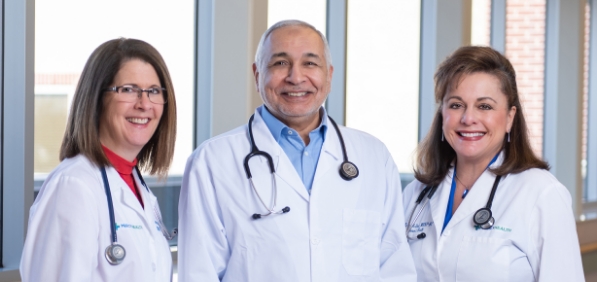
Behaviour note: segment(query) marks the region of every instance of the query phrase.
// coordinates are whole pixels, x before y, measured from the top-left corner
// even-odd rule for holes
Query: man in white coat
[[[257,88],[264,102],[255,112],[248,124],[204,142],[188,159],[183,181],[179,207],[179,281],[416,281],[416,274],[405,232],[400,179],[396,166],[385,145],[371,135],[344,127],[338,128],[322,106],[330,90],[333,68],[328,46],[323,34],[307,23],[292,20],[280,22],[269,28],[261,38],[253,67]]]

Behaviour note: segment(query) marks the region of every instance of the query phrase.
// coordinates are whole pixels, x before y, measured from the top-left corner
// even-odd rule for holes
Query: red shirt
[[[137,159],[135,159],[131,162],[128,161],[119,156],[115,153],[110,150],[106,147],[102,145],[102,147],[106,156],[115,169],[128,186],[139,201],[142,207],[144,206],[141,196],[136,186],[132,172],[137,163]]]

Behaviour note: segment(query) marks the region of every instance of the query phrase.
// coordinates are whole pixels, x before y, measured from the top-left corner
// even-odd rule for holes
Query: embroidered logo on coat
[[[142,225],[135,225],[126,223],[118,224],[116,222],[116,230],[118,230],[120,228],[128,228],[141,230],[142,228],[143,230]]]
[[[510,228],[498,226],[494,226],[489,230],[497,230],[505,232],[510,232],[513,230]],[[482,229],[480,226],[476,225],[475,226],[475,230],[479,230]]]

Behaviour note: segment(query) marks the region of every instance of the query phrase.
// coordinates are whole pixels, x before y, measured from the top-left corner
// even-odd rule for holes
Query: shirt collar
[[[115,170],[121,174],[128,175],[132,174],[132,169],[136,166],[137,162],[137,161],[136,157],[132,162],[130,162],[113,152],[109,149],[103,145],[102,144],[102,148],[106,156],[112,165],[115,169]]]
[[[287,131],[290,128],[270,113],[268,109],[263,105],[256,110],[258,111],[276,142],[279,142],[283,131]],[[323,117],[318,127],[310,132],[319,132],[324,140],[326,135],[327,129],[327,113],[324,107],[320,107],[320,115]]]

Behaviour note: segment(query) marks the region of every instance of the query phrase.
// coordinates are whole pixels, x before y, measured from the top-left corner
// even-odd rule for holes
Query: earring
[[[510,142],[510,132],[507,133],[508,137],[507,138],[507,142]]]
[[[442,143],[445,139],[444,138],[444,134],[442,130],[442,135],[441,139]]]

